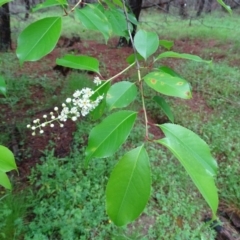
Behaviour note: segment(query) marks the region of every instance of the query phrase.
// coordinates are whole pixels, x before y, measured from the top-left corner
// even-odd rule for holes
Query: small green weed
[[[26,195],[29,195],[26,190],[16,193],[8,191],[3,196],[2,194],[0,201],[0,207],[1,211],[0,220],[0,238],[8,240],[9,239],[16,240],[20,239],[23,233],[24,226],[27,214],[27,212],[28,204]]]

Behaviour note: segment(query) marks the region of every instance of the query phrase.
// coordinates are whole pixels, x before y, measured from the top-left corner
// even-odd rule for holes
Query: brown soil
[[[95,41],[89,41],[81,42],[80,39],[75,39],[72,44],[71,39],[61,39],[58,44],[58,47],[51,53],[39,61],[35,62],[29,62],[25,63],[23,68],[19,69],[16,66],[16,71],[18,75],[27,74],[34,77],[35,76],[44,75],[53,80],[56,76],[53,70],[55,66],[55,59],[62,56],[67,53],[73,51],[77,54],[82,54],[98,58],[100,61],[100,70],[102,79],[106,79],[117,74],[127,66],[126,57],[133,53],[132,48],[126,47],[116,49],[117,39],[112,39],[108,45],[102,44]],[[76,127],[75,123],[68,121],[63,129],[58,126],[51,128],[46,128],[44,136],[32,136],[30,131],[26,133],[27,135],[27,142],[22,146],[17,145],[21,140],[19,135],[13,124],[13,137],[10,146],[15,154],[22,153],[22,159],[18,167],[20,180],[26,180],[31,170],[44,154],[43,151],[47,147],[50,140],[54,142],[55,154],[56,156],[63,157],[69,154],[72,138],[72,133],[75,131]],[[193,54],[200,55],[204,46],[210,46],[214,47],[217,43],[213,40],[208,42],[204,42],[199,40],[193,41],[187,39],[176,41],[174,49],[176,51]],[[230,218],[227,209],[221,208],[220,213],[222,212],[228,216],[225,225],[230,224],[231,228],[228,232],[230,234],[228,237],[224,236],[219,233],[218,239],[240,239],[238,238],[233,238],[237,230],[238,232],[240,223],[239,216],[235,212],[231,214],[231,218]],[[200,110],[205,111],[207,116],[211,115],[212,111],[205,103],[204,99],[200,93],[194,93],[192,100],[186,101],[190,109],[197,112]],[[161,130],[155,126],[155,123],[162,123],[168,119],[164,118],[158,122],[150,117],[149,120],[149,131],[153,134],[155,139],[163,137]],[[6,115],[16,121],[20,121],[24,116],[24,112],[20,111],[10,112],[8,111]],[[36,89],[33,91],[39,95],[34,94],[40,101],[44,96]],[[129,76],[129,73],[119,76],[116,80],[119,82]],[[49,113],[50,111],[43,110],[43,112],[39,112],[36,118],[40,118],[45,113]],[[29,151],[27,156],[23,154],[23,149],[30,149],[30,154]],[[212,57],[216,60],[220,60],[223,56],[216,56],[218,55]]]

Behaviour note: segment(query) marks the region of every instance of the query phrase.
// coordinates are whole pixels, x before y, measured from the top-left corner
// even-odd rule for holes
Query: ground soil
[[[101,78],[106,79],[117,74],[127,66],[126,57],[133,53],[133,49],[128,47],[116,48],[118,39],[112,39],[108,45],[103,44],[96,41],[85,41],[84,43],[79,39],[69,39],[61,38],[55,50],[39,61],[25,63],[23,68],[16,70],[18,76],[24,74],[35,76],[43,74],[51,80],[52,78],[56,77],[53,70],[55,66],[55,59],[66,53],[74,51],[77,54],[82,54],[98,58],[101,62],[100,66]],[[75,123],[68,121],[64,128],[56,127],[46,129],[44,136],[32,136],[30,131],[26,133],[28,141],[24,143],[24,147],[17,144],[21,142],[20,135],[17,134],[17,130],[13,127],[13,138],[10,146],[16,155],[20,152],[22,155],[22,160],[19,165],[19,178],[26,181],[31,169],[38,163],[40,158],[44,155],[43,151],[47,146],[50,141],[54,142],[55,154],[56,156],[63,157],[69,154],[73,133],[75,131],[76,127]],[[238,234],[239,233],[240,221],[239,213],[233,212],[229,213],[229,208],[227,211],[226,206],[222,205],[220,211],[221,215],[225,220],[225,224],[229,229],[227,234],[221,234],[222,229],[219,230],[218,237],[217,239],[240,239],[234,237],[234,232]],[[213,40],[208,42],[204,42],[199,40],[194,41],[186,39],[182,39],[175,42],[174,52],[175,51],[199,55],[204,47],[215,46],[218,44]],[[186,101],[192,111],[199,111],[200,107],[206,111],[206,115],[210,115],[212,111],[207,105],[200,93],[195,93],[191,101]],[[163,135],[159,128],[154,126],[155,119],[150,117],[150,132],[157,138],[162,137]],[[24,116],[24,112],[7,112],[8,119],[13,118],[20,121]],[[124,74],[116,78],[116,81],[120,81],[134,73],[132,72]],[[70,72],[65,69],[58,69],[64,76]],[[26,155],[22,153],[22,149],[30,149],[31,152]],[[50,111],[43,110],[43,112],[39,112],[36,118],[41,116],[45,113],[49,113]],[[215,55],[213,58],[218,62],[223,56]],[[41,91],[39,91],[38,99],[42,99]],[[95,76],[91,73],[88,73],[93,77]],[[143,114],[140,110],[139,115]],[[163,122],[168,119],[162,119]]]

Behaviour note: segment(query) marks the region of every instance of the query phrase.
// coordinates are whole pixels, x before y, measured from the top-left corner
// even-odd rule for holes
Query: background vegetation
[[[71,143],[67,143],[70,147],[69,153],[63,157],[56,154],[54,138],[50,138],[48,145],[41,155],[41,159],[28,175],[11,176],[14,185],[14,192],[1,191],[1,216],[0,234],[3,239],[164,239],[215,239],[216,232],[203,221],[208,215],[206,204],[179,163],[162,147],[147,146],[150,159],[154,167],[152,170],[154,190],[147,208],[144,213],[136,223],[124,228],[117,228],[109,221],[105,212],[104,188],[110,173],[116,162],[117,156],[107,160],[93,160],[88,170],[83,169],[82,159],[88,132],[96,124],[87,119],[77,124]],[[234,12],[232,16],[220,11],[194,19],[180,20],[180,16],[163,14],[158,11],[148,10],[142,13],[140,28],[157,30],[161,39],[174,40],[174,50],[198,55],[205,59],[212,59],[214,63],[210,66],[179,60],[170,60],[166,62],[191,83],[194,91],[194,100],[184,101],[167,99],[173,110],[176,122],[185,126],[197,133],[210,145],[213,154],[219,165],[219,172],[216,180],[221,201],[219,215],[223,206],[234,213],[240,213],[240,177],[240,145],[239,141],[240,133],[239,123],[240,111],[240,82],[239,75],[240,31],[238,27],[240,23],[238,12]],[[25,75],[15,71],[18,63],[14,52],[1,53],[1,73],[7,82],[8,90],[8,98],[0,98],[1,126],[0,144],[14,147],[14,136],[22,140],[15,152],[19,167],[34,155],[33,150],[28,147],[29,135],[25,126],[36,115],[57,105],[76,89],[91,84],[92,76],[85,73],[71,72],[65,77],[55,72],[50,76],[43,71],[40,75],[36,66]],[[93,32],[87,32],[78,24],[74,25],[66,20],[64,27],[64,35],[70,37],[77,33],[81,39],[81,44],[88,44],[89,38],[105,43],[101,36]],[[128,145],[122,147],[130,150],[130,145],[143,142],[144,135],[141,121],[139,121],[132,132]],[[163,114],[150,100],[146,106],[155,124],[165,121]],[[17,34],[28,22],[20,22],[12,16],[13,44],[15,46]],[[130,107],[136,110],[140,108],[136,103]],[[40,16],[30,15],[29,21]],[[41,61],[41,70],[47,62]],[[122,155],[122,151],[118,151],[118,157]],[[151,92],[147,92],[146,96],[151,96]],[[25,151],[19,151],[22,145]],[[50,11],[41,14],[52,14]],[[235,232],[236,240],[239,235]],[[40,90],[41,97],[37,96]],[[105,63],[107,69],[109,63]],[[129,75],[129,79],[135,76]]]

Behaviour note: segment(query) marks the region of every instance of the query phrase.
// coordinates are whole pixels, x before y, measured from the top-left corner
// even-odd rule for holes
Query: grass
[[[25,223],[25,221],[27,214],[28,214],[27,209],[30,205],[26,204],[27,196],[27,195],[31,195],[26,191],[19,191],[17,194],[13,192],[9,191],[2,191],[1,193],[0,204],[1,215],[0,216],[1,222],[0,229],[0,233],[1,239],[20,239],[17,237],[22,236]]]
[[[3,239],[60,239],[185,239],[214,239],[216,234],[209,226],[203,222],[203,217],[209,214],[208,207],[184,170],[177,160],[165,149],[159,145],[146,143],[152,167],[152,194],[148,206],[138,221],[125,228],[117,228],[110,222],[106,214],[104,205],[105,197],[104,193],[107,180],[112,168],[125,151],[144,142],[144,130],[140,119],[135,126],[128,142],[110,159],[91,161],[89,170],[85,170],[82,164],[87,135],[94,124],[84,121],[78,123],[69,155],[62,158],[54,157],[54,144],[51,151],[46,151],[39,165],[33,168],[29,178],[31,191],[25,199],[20,191],[11,193],[1,200],[2,218],[0,232]],[[179,60],[175,70],[191,83],[195,94],[200,94],[203,100],[199,111],[194,111],[188,102],[166,97],[173,110],[176,122],[196,132],[209,144],[214,157],[218,160],[219,170],[216,181],[219,189],[220,200],[226,202],[237,209],[240,208],[239,178],[240,170],[238,159],[240,158],[239,101],[239,70],[233,62],[239,60],[239,19],[236,12],[231,16],[221,12],[216,12],[198,19],[188,20],[180,21],[178,16],[168,16],[154,12],[144,11],[141,16],[141,28],[157,29],[161,39],[187,39],[189,44],[197,39],[204,43],[213,40],[218,43],[212,48],[205,46],[199,55],[204,58],[210,59],[223,54],[224,59],[216,59],[212,65],[201,64]],[[16,123],[21,133],[25,136],[25,122],[29,121],[39,110],[53,107],[61,102],[76,89],[91,85],[88,75],[73,72],[65,79],[57,77],[58,81],[50,81],[48,76],[42,77],[22,76],[16,79],[13,73],[17,62],[14,54],[6,53],[2,55],[3,74],[8,86],[8,95],[6,99],[0,98],[1,114],[5,115],[7,107],[13,111],[26,111],[27,118]],[[79,24],[73,25],[64,18],[63,34],[68,36],[77,31],[83,40],[96,38],[96,34],[92,32],[85,32]],[[10,141],[12,132],[8,119],[2,119],[0,143],[8,145]],[[148,110],[156,119],[164,113],[151,101],[147,101]],[[28,23],[21,23],[12,17],[13,29],[21,28]],[[30,97],[33,92],[37,94],[41,90],[42,96],[37,100],[33,102]],[[138,102],[132,105],[133,110],[139,109]],[[54,13],[42,12],[43,16]],[[33,19],[38,19],[40,13]],[[147,95],[151,96],[151,90]],[[14,41],[16,36],[14,32]]]
[[[152,10],[143,11],[140,18],[140,27],[154,31],[158,32],[161,39],[161,36],[167,39],[171,39],[176,40],[176,35],[178,39],[197,39],[208,40],[215,39],[221,42],[221,43],[225,43],[229,41],[234,43],[239,46],[239,27],[238,29],[239,22],[238,13],[234,11],[232,15],[219,11],[215,11],[212,13],[203,15],[203,17],[190,19],[182,20],[180,18],[177,14],[168,16],[169,15],[161,14],[156,10],[153,15]]]

